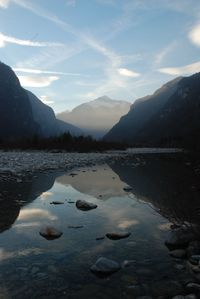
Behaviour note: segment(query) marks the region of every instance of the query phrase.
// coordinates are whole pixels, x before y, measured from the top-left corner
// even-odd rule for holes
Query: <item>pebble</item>
[[[67,226],[69,227],[67,228],[78,229],[85,227],[83,225],[75,226],[69,225],[71,226]]]
[[[112,233],[108,233],[107,232],[106,237],[112,240],[117,240],[129,237],[131,234],[130,232],[120,232],[116,233],[118,232],[114,232]]]
[[[122,189],[127,192],[128,192],[132,191],[132,187],[130,186],[126,186]]]
[[[121,267],[124,268],[126,268],[136,263],[136,261],[134,260],[125,260],[121,263]]]
[[[166,246],[170,249],[182,249],[186,247],[193,238],[194,236],[191,232],[181,228],[180,229],[174,230],[170,232],[166,241],[165,242]]]
[[[97,237],[96,240],[99,241],[97,240],[102,240],[106,238],[103,236],[101,237]]]
[[[53,240],[58,238],[62,236],[63,233],[60,231],[52,227],[47,227],[40,230],[40,235],[46,239],[49,240]]]
[[[195,291],[193,292],[197,291],[200,291],[200,284],[192,282],[190,284],[189,282],[186,286],[186,289],[190,291]]]
[[[96,262],[90,269],[93,273],[99,274],[103,274],[108,275],[113,273],[119,271],[121,267],[119,263],[115,261],[104,257],[100,257]]]
[[[169,254],[173,257],[182,259],[186,257],[186,250],[182,249],[175,249],[177,250],[170,251],[170,253]]]
[[[37,274],[35,273],[39,272],[40,269],[39,268],[34,266],[33,268],[32,266],[31,273],[32,275]]]

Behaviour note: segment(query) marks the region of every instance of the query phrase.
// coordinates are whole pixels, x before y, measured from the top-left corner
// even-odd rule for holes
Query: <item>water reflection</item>
[[[37,197],[41,195],[41,193],[43,197],[44,192],[48,190],[53,186],[55,179],[59,174],[52,173],[44,174],[39,173],[30,178],[23,182],[17,182],[17,180],[0,181],[0,188],[1,192],[0,199],[0,233],[10,228],[14,223],[19,215],[20,209],[24,206],[31,202]]]
[[[198,206],[197,180],[192,170],[182,163],[168,159],[153,157],[149,158],[137,157],[131,160],[126,160],[122,163],[116,162],[101,166],[81,169],[75,171],[76,175],[56,173],[38,174],[22,183],[10,182],[2,183],[1,188],[4,200],[0,202],[0,259],[1,263],[0,280],[0,298],[11,298],[66,298],[66,294],[71,298],[117,298],[132,298],[133,294],[128,294],[127,287],[134,284],[147,285],[150,295],[153,291],[155,283],[163,283],[167,279],[184,281],[188,277],[186,272],[182,273],[176,267],[178,262],[170,257],[164,243],[171,224],[168,220],[177,219],[181,222],[192,221],[197,223],[199,218],[195,216],[194,208]],[[89,269],[101,255],[122,263],[128,260],[134,261],[132,266],[123,269],[114,275],[108,280],[100,280],[91,273]],[[48,241],[40,236],[40,229],[49,225],[59,229],[64,234],[58,239]],[[77,209],[75,203],[79,199],[87,200],[98,205],[97,209],[85,212]],[[131,232],[130,238],[113,241],[105,237],[107,232],[126,232]],[[122,189],[127,185],[132,186],[132,192],[126,192]],[[52,201],[63,201],[63,205],[51,205]]]
[[[71,186],[75,189],[82,193],[84,193],[92,196],[98,198],[100,195],[103,199],[107,199],[114,196],[122,196],[126,194],[123,188],[125,185],[123,181],[121,181],[116,172],[112,170],[108,165],[104,165],[102,166],[98,166],[98,168],[93,168],[85,169],[75,172],[79,175],[74,176],[72,175],[65,175],[60,177],[56,179],[56,181],[66,186]]]
[[[131,160],[126,160],[125,166],[118,163],[113,163],[109,164],[113,171],[117,173],[121,180],[125,182],[133,188],[133,192],[136,197],[141,200],[152,204],[164,216],[173,221],[182,223],[187,222],[200,224],[200,208],[199,199],[200,195],[199,178],[196,174],[193,168],[189,167],[179,159],[168,157],[160,157],[152,155],[147,157],[138,156],[136,160],[138,164],[135,163]]]

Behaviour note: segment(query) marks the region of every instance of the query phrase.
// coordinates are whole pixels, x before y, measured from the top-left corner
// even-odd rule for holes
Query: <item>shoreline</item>
[[[136,155],[170,154],[179,154],[184,152],[179,149],[158,149],[154,148],[150,149],[144,148],[146,149],[137,148],[139,149],[129,149],[125,151],[109,151],[101,153],[85,153],[63,152],[32,151],[0,151],[0,180],[5,179],[9,177],[23,177],[34,174],[35,172],[54,171],[69,171],[76,168],[88,166],[93,166],[99,164],[105,163],[112,160],[116,160],[134,157]]]

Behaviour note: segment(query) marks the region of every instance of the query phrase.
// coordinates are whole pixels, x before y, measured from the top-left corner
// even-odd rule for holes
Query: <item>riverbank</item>
[[[121,159],[125,159],[134,155],[145,154],[172,154],[179,153],[182,151],[179,149],[129,149],[125,151],[109,151],[102,153],[71,153],[63,152],[31,151],[0,151],[0,172],[1,178],[8,176],[22,176],[36,172],[40,172],[52,170],[60,170],[67,171],[74,168],[94,165],[95,164],[101,164],[113,160]]]

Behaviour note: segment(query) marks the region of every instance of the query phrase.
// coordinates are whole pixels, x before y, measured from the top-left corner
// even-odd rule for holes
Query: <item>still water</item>
[[[72,298],[135,298],[146,295],[151,295],[154,299],[160,296],[170,298],[168,282],[178,281],[183,285],[190,277],[183,260],[178,260],[171,257],[165,243],[171,224],[198,222],[198,181],[190,167],[180,159],[173,159],[160,156],[145,157],[140,156],[124,161],[115,161],[108,164],[86,168],[75,169],[72,173],[39,173],[22,181],[1,182],[0,189],[0,298]],[[99,257],[105,257],[119,262],[122,266],[121,270],[108,277],[100,278],[94,275],[89,269]],[[47,240],[39,234],[40,230],[49,225],[59,230],[63,233],[60,238],[53,240]],[[76,208],[75,202],[81,199],[97,204],[97,209],[86,211],[82,211]],[[119,240],[110,240],[104,236],[110,232],[131,232],[130,237]],[[127,193],[123,188],[128,185],[133,189]],[[53,201],[64,202],[54,206]]]

